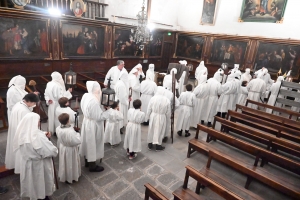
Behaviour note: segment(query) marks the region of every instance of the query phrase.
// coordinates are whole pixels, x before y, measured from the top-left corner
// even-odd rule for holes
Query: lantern
[[[76,76],[77,76],[75,72],[73,72],[72,65],[72,63],[70,63],[70,69],[69,71],[65,73],[65,83],[69,88],[73,88],[76,84]]]
[[[101,104],[104,106],[110,106],[114,103],[115,97],[115,92],[114,90],[110,88],[110,84],[111,78],[108,79],[108,84],[106,89],[105,87],[102,91],[102,95]]]

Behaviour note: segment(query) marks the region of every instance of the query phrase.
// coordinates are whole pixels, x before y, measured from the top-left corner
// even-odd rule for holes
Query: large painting
[[[217,1],[219,0],[204,0],[203,2],[203,6],[201,20],[200,24],[207,25],[214,25],[215,19],[216,10],[217,6]]]
[[[0,59],[49,59],[50,57],[48,39],[48,25],[49,21],[45,19],[45,20],[20,19],[0,17],[0,35],[1,33],[0,42]]]
[[[176,56],[179,57],[192,59],[197,60],[201,60],[202,56],[203,46],[205,41],[205,37],[199,36],[181,35],[178,36],[178,37],[176,49]]]
[[[282,74],[287,74],[291,69],[291,76],[298,78],[299,74],[300,62],[300,45],[293,45],[273,43],[268,43],[260,42],[258,48],[258,50],[256,56],[255,66],[255,70],[261,69],[263,67],[267,68],[270,72],[276,73],[280,71],[281,71]]]
[[[245,55],[248,45],[248,41],[238,41],[232,40],[214,39],[213,41],[211,53],[209,60],[212,63],[216,63],[220,64],[224,62],[230,64],[228,65],[233,66],[233,64],[238,64],[242,65],[244,63],[244,59]]]
[[[100,57],[105,57],[104,47],[105,27],[97,27],[93,26],[76,24],[62,23],[62,44],[63,48],[62,55],[63,58],[73,58],[80,57],[78,58]]]
[[[152,41],[150,41],[149,46],[149,56],[154,57],[161,56],[162,52],[163,37],[163,33],[161,33],[157,32],[152,35]]]
[[[129,28],[116,28],[115,26],[114,30],[114,34],[113,53],[113,57],[142,57],[143,55],[143,51],[145,46],[143,44],[137,43],[134,40],[134,30]]]
[[[282,23],[285,10],[287,2],[287,0],[244,0],[243,3],[240,16],[240,21],[249,22],[265,22]]]

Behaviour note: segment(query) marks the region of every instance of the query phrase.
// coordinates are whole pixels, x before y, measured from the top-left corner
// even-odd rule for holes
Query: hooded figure
[[[140,99],[142,103],[141,110],[141,111],[145,113],[147,112],[147,108],[150,100],[154,95],[156,92],[157,86],[155,82],[153,81],[154,79],[154,74],[152,74],[152,72],[148,70],[146,74],[146,78],[145,80],[141,82],[141,97]]]
[[[135,73],[133,71],[133,70],[136,71],[133,69],[137,69],[138,73],[138,77],[139,79],[141,75],[143,79],[144,77],[145,79],[145,76],[142,70],[142,66],[140,63],[138,64],[131,70],[129,74]]]
[[[182,75],[179,80],[178,83],[179,81],[178,88],[179,95],[183,92],[185,91],[185,87],[184,82],[186,76],[186,72],[184,71],[182,74]]]
[[[172,75],[173,71],[175,75],[177,74],[177,70],[178,69],[175,68],[171,69],[170,74],[167,74],[164,78],[163,83],[163,87],[168,89],[168,90],[172,91]],[[177,81],[175,77],[175,89],[177,90],[179,86]],[[171,87],[165,87],[165,85],[169,85],[169,81],[171,83]]]
[[[123,121],[120,121],[119,123],[120,129],[125,126],[127,125],[128,119],[127,121],[127,116],[129,101],[129,96],[128,92],[130,92],[126,89],[125,82],[127,79],[128,81],[128,73],[124,72],[122,72],[119,79],[116,83],[115,88],[115,101],[119,101],[119,110],[123,115]]]
[[[47,83],[44,95],[45,95],[46,104],[49,105],[48,110],[48,130],[53,133],[56,129],[55,125],[55,121],[58,117],[55,113],[56,109],[59,105],[58,101],[61,97],[65,97],[69,99],[72,98],[72,87],[67,90],[66,90],[64,82],[60,73],[58,72],[53,72],[51,75],[52,79],[53,80]]]
[[[248,84],[247,86],[248,94],[248,99],[260,102],[262,97],[264,97],[266,90],[266,84],[264,80],[263,82],[262,76],[263,78],[263,73],[259,73],[256,79],[252,79]],[[257,109],[258,106],[253,104],[248,104],[248,107],[255,109]]]
[[[148,79],[154,81],[155,77],[155,72],[154,71],[155,67],[154,64],[149,64],[148,70],[146,72],[146,80],[148,76]]]
[[[46,136],[46,133],[38,129],[38,125],[40,118],[38,114],[34,113],[28,113],[23,118],[18,126],[15,137],[14,144],[14,149],[15,151],[19,149],[21,158],[20,165],[20,173],[21,197],[28,197],[31,199],[43,199],[47,196],[51,196],[55,190],[54,173],[53,163],[51,158],[57,156],[58,150]]]
[[[247,81],[243,81],[242,83],[241,81],[240,91],[238,95],[238,99],[237,104],[239,104],[245,106],[248,95],[248,91],[246,85],[247,87],[248,82]]]
[[[282,98],[285,96],[281,95],[278,95],[280,89],[282,81],[284,80],[284,77],[282,76],[280,76],[276,79],[278,80],[274,83],[272,85],[270,88],[271,95],[270,96],[267,104],[270,105],[278,107],[281,107],[282,104],[281,103],[277,103],[275,104],[277,97],[278,96],[278,98]],[[266,110],[267,113],[272,113],[273,110],[268,108]],[[279,113],[277,112],[275,113],[273,113],[279,115]]]
[[[99,160],[104,157],[104,125],[103,121],[108,118],[108,113],[106,110],[104,113],[100,106],[101,94],[102,96],[101,88],[98,82],[94,81],[87,81],[86,85],[88,92],[84,94],[81,100],[81,109],[84,117],[83,119],[81,133],[81,139],[82,143],[80,147],[80,155],[85,157],[85,166],[89,167],[89,171],[94,172],[99,172],[104,170],[104,168],[96,165],[96,160]]]
[[[249,83],[252,78],[251,74],[250,73],[250,68],[246,68],[245,73],[242,74],[241,78],[241,82],[246,81]]]
[[[198,85],[200,81],[200,78],[202,78],[202,75],[206,75],[206,78],[208,73],[206,66],[204,65],[204,61],[201,61],[199,65],[196,69],[195,73],[195,77],[198,81]]]
[[[242,74],[240,70],[239,69],[239,64],[234,64],[234,67],[231,71],[231,73],[236,73],[240,76],[237,77],[240,79]]]
[[[183,65],[187,65],[187,61],[185,60],[180,60],[179,63]]]
[[[203,107],[202,111],[203,115],[201,117],[201,123],[208,122],[208,126],[211,126],[211,121],[212,123],[213,117],[217,114],[217,110],[218,96],[222,94],[221,85],[222,77],[224,74],[224,70],[220,69],[218,69],[213,78],[208,79],[207,83],[208,85],[209,95],[205,105],[203,105]]]
[[[20,102],[27,93],[25,90],[26,80],[23,76],[19,75],[17,75],[10,80],[8,87],[7,95],[6,99],[7,103],[7,108],[8,124],[10,120],[10,116],[13,106],[18,102]]]
[[[241,77],[239,72],[238,71],[234,73],[233,76],[234,77],[233,80],[234,83],[236,88],[236,92],[231,94],[230,96],[230,100],[228,101],[232,104],[231,106],[232,110],[235,110],[236,109],[236,105],[238,101],[238,97],[240,93],[241,86],[241,82],[239,78]]]
[[[128,76],[129,85],[129,89],[130,87],[132,91],[131,102],[130,100],[130,105],[131,109],[133,107],[132,102],[137,99],[140,99],[141,83],[140,85],[139,77],[139,73],[140,73],[138,69],[137,68],[133,68],[130,72]]]

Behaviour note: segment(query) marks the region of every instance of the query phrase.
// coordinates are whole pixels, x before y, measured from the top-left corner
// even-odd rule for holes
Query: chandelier
[[[143,0],[142,9],[137,15],[138,24],[134,34],[133,40],[137,43],[148,43],[148,42],[153,40],[151,33],[148,27],[147,26],[147,20],[148,22],[147,16],[147,12],[145,9],[145,0]]]

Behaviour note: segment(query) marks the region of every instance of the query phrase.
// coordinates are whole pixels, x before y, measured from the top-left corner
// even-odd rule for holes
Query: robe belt
[[[135,124],[140,125],[140,123],[129,121],[129,123],[131,123]]]
[[[165,115],[165,114],[154,112],[152,112],[152,113],[160,115]]]
[[[250,91],[249,92],[257,93],[261,93],[262,92]]]

